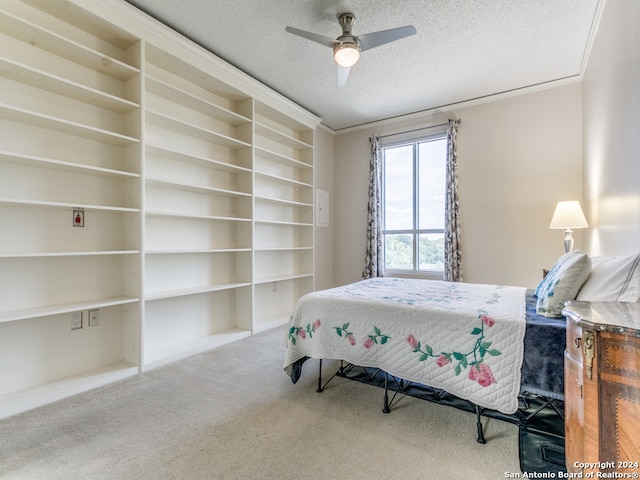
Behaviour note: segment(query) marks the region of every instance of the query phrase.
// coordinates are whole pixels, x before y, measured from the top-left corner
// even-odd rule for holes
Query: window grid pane
[[[413,259],[414,255],[413,236],[412,234],[388,234],[384,236],[385,258],[385,268],[391,270],[413,270]]]
[[[411,145],[385,149],[384,160],[384,182],[383,191],[385,192],[384,225],[384,230],[405,230],[414,228],[414,215],[413,184],[414,168],[413,149]]]
[[[444,233],[437,233],[435,234],[419,234],[419,261],[418,270],[425,271],[444,271]]]
[[[418,168],[419,218],[418,225],[419,229],[444,229],[446,184],[446,164],[443,160],[446,156],[446,139],[442,139],[418,144]]]

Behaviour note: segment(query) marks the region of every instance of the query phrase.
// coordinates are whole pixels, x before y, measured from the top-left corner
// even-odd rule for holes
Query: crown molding
[[[581,82],[583,76],[579,75],[573,76],[507,91],[454,103],[439,106],[419,111],[391,117],[371,122],[333,131],[335,135],[339,135],[364,130],[368,130],[374,128],[384,127],[407,121],[424,119],[442,113],[492,102],[558,87]]]

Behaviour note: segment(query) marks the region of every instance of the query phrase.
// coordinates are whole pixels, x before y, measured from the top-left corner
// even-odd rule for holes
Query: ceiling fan
[[[412,25],[359,35],[352,35],[352,29],[356,16],[352,13],[347,12],[339,15],[338,19],[343,32],[337,39],[287,26],[286,31],[332,48],[335,61],[338,65],[338,86],[340,87],[346,84],[350,69],[359,60],[361,52],[407,37],[416,33],[416,29]]]

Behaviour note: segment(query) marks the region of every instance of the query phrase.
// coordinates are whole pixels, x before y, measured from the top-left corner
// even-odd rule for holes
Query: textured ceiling
[[[403,0],[127,0],[132,4],[188,37],[253,77],[319,116],[328,127],[338,130],[395,116],[427,110],[580,75],[600,0]],[[336,84],[336,68],[330,48],[285,32],[287,25],[335,38],[342,33],[336,17],[345,10],[354,13],[356,20],[353,30],[355,35],[412,24],[418,30],[416,35],[363,52],[360,60],[351,70],[346,87],[338,88]]]

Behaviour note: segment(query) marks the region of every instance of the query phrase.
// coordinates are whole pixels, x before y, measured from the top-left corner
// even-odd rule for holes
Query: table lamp
[[[580,205],[579,201],[561,201],[557,203],[549,228],[552,229],[565,229],[565,235],[564,240],[565,252],[569,252],[573,250],[574,240],[572,234],[572,228],[586,228],[589,226]]]

